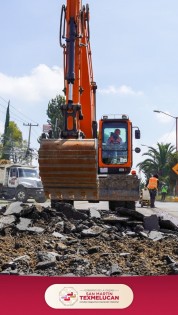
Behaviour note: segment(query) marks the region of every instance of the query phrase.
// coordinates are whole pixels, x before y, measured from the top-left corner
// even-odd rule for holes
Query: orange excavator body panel
[[[46,195],[50,196],[52,200],[83,200],[98,201],[103,200],[114,201],[137,200],[139,196],[139,182],[137,176],[129,176],[132,165],[132,123],[125,114],[119,118],[113,118],[103,117],[99,122],[99,132],[97,128],[96,115],[96,92],[97,86],[93,76],[92,57],[90,42],[90,16],[88,4],[82,6],[82,0],[66,0],[66,5],[62,5],[60,27],[60,45],[63,49],[64,63],[64,91],[66,99],[66,103],[61,107],[64,120],[64,126],[62,131],[60,137],[56,139],[47,137],[41,140],[39,152],[39,168],[41,177]],[[122,141],[118,144],[109,145],[108,140],[109,136],[114,133],[116,129],[119,130]]]
[[[82,104],[82,113],[84,117],[84,120],[80,120],[76,116],[77,129],[82,130],[85,135],[85,138],[89,139],[93,137],[92,128],[92,121],[96,121],[95,95],[96,85],[93,79],[93,73],[91,55],[91,51],[89,37],[89,12],[88,7],[82,7],[82,1],[78,0],[67,0],[66,13],[66,32],[68,39],[70,36],[70,22],[73,17],[76,29],[76,33],[74,52],[74,64],[75,78],[72,84],[73,86],[73,96],[72,100],[73,104]],[[64,75],[66,95],[66,103],[70,102],[69,101],[69,92],[70,86],[67,81],[67,74],[69,70],[69,66],[68,57],[69,51],[66,46],[64,49]],[[72,118],[71,120],[69,115],[67,122],[67,127],[70,131],[73,127]]]

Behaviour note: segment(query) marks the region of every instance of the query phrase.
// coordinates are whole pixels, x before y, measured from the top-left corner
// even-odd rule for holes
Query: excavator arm
[[[95,95],[97,86],[93,79],[93,74],[91,54],[90,41],[89,16],[89,5],[83,6],[82,5],[81,1],[75,0],[67,0],[67,6],[62,6],[61,14],[60,33],[60,45],[63,49],[64,57],[64,89],[66,96],[66,103],[63,107],[64,124],[64,128],[62,132],[62,138],[78,138],[80,137],[89,139],[96,138],[97,134],[96,117],[96,105],[95,101],[96,99]]]
[[[95,102],[96,84],[93,79],[93,74],[90,43],[89,20],[89,5],[82,6],[82,0],[67,0],[67,5],[62,5],[60,24],[60,45],[63,49],[64,59],[64,90],[66,97],[66,103],[62,105],[62,109],[64,120],[64,125],[59,139],[42,139],[39,152],[39,164],[40,174],[46,195],[50,195],[51,199],[64,200],[85,200],[96,199],[98,194],[97,165],[97,153],[98,149],[97,142],[96,106]]]
[[[139,181],[137,176],[129,175],[132,165],[132,133],[133,129],[132,124],[127,115],[118,115],[121,117],[110,117],[106,115],[101,118],[99,122],[99,130],[97,130],[96,115],[96,92],[97,86],[93,78],[92,59],[91,47],[90,47],[89,6],[83,6],[81,0],[67,0],[65,5],[62,6],[60,22],[60,34],[59,38],[60,44],[63,50],[64,70],[64,91],[66,98],[66,102],[62,106],[64,125],[62,131],[57,139],[52,138],[42,139],[39,151],[39,165],[40,175],[43,183],[45,194],[51,197],[51,201],[61,200],[73,202],[74,200],[99,201],[109,201],[110,209],[122,205],[128,206],[128,203],[134,205],[139,196]],[[116,140],[109,143],[108,140],[110,137]],[[139,130],[137,130],[137,138],[140,138]]]

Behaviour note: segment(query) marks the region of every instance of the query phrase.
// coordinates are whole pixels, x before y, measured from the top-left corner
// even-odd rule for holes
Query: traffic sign
[[[173,168],[172,166],[172,170],[178,175],[178,162]]]
[[[52,128],[50,124],[43,124],[43,132],[47,132]]]

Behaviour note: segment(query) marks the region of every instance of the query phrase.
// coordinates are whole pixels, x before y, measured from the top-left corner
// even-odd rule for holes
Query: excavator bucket
[[[139,192],[139,187],[140,181],[136,175],[126,175],[118,174],[120,175],[111,174],[113,175],[109,175],[106,177],[100,177],[99,180],[99,200],[107,201],[105,200],[114,201],[136,201],[138,200]]]
[[[50,196],[54,200],[87,200],[96,199],[98,191],[97,170],[97,141],[94,139],[80,139],[82,140],[69,139],[65,140],[61,139],[56,140],[52,139],[42,139],[39,151],[39,165],[40,175],[46,196]]]

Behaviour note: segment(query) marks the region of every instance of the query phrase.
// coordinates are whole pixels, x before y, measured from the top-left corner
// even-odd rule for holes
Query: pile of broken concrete
[[[0,274],[16,275],[67,276],[127,276],[150,275],[167,275],[178,274],[178,229],[177,225],[170,221],[156,215],[146,216],[134,210],[122,208],[117,208],[114,212],[105,210],[97,210],[93,208],[78,210],[68,203],[58,203],[55,209],[37,204],[29,205],[18,202],[14,202],[0,209]]]

